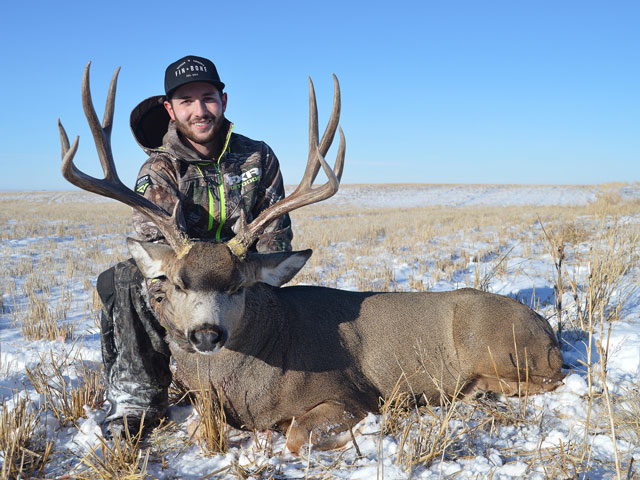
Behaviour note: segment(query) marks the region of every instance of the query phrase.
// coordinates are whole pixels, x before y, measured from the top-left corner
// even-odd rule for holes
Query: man
[[[186,56],[168,66],[165,73],[165,96],[155,96],[141,102],[132,112],[130,122],[135,138],[149,157],[141,168],[135,187],[138,193],[171,213],[179,200],[183,221],[182,227],[190,238],[208,241],[226,241],[234,236],[233,226],[243,213],[248,223],[263,210],[284,197],[284,188],[277,158],[267,144],[233,133],[233,124],[225,118],[227,96],[215,66],[209,59],[193,56]],[[171,382],[170,353],[165,338],[166,332],[153,314],[154,306],[163,300],[163,281],[146,282],[131,258],[102,273],[98,278],[97,289],[103,303],[101,326],[102,351],[106,374],[107,396],[111,406],[104,423],[113,427],[123,424],[125,419],[131,433],[138,433],[144,415],[144,429],[155,426],[166,412],[168,387]],[[290,220],[287,214],[267,227],[254,248],[260,252],[291,250]],[[163,241],[162,235],[151,220],[134,210],[133,219],[134,229],[140,238],[149,241]]]

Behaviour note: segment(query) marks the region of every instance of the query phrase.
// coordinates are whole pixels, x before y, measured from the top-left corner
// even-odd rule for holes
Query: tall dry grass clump
[[[125,427],[122,433],[117,432],[109,442],[102,437],[98,437],[99,445],[79,457],[80,465],[73,474],[73,478],[88,480],[100,479],[107,480],[143,480],[149,478],[148,465],[151,451],[143,440],[142,432],[132,435],[127,428],[125,416]]]
[[[401,466],[406,471],[410,471],[418,465],[429,467],[436,460],[456,455],[462,447],[460,443],[463,437],[469,434],[470,430],[474,428],[461,413],[462,402],[455,398],[449,398],[443,394],[439,406],[426,405],[419,408],[414,405],[415,400],[410,393],[398,388],[402,384],[399,383],[389,399],[383,401],[380,409],[381,419],[379,446],[383,446],[383,436],[391,434],[398,442],[397,452],[394,463]],[[380,448],[377,456],[382,457],[383,453]]]
[[[618,192],[607,191],[585,209],[589,215],[574,219],[570,222],[557,222],[543,230],[555,270],[555,310],[560,331],[565,324],[570,330],[569,335],[584,344],[585,357],[579,360],[585,371],[587,384],[586,415],[583,424],[582,441],[573,444],[571,453],[575,472],[586,474],[594,463],[592,457],[593,439],[598,433],[608,432],[613,449],[612,463],[617,478],[623,478],[624,458],[617,441],[622,431],[633,437],[634,409],[615,391],[609,389],[608,365],[610,350],[609,341],[614,323],[622,318],[627,301],[637,293],[640,268],[640,253],[638,249],[640,236],[640,225],[631,219],[640,210],[638,201],[623,202]],[[626,467],[631,473],[633,463],[632,458]]]
[[[47,440],[40,421],[40,410],[36,409],[31,402],[23,397],[19,398],[17,396],[12,399],[13,408],[9,409],[7,404],[4,400],[0,406],[2,410],[0,414],[0,450],[2,454],[2,464],[0,468],[0,478],[5,479],[32,478],[39,476],[45,466],[50,459],[53,449],[53,441]]]
[[[566,279],[569,284],[576,307],[576,318],[580,327],[585,332],[588,328],[589,318],[602,311],[606,321],[614,321],[620,318],[620,314],[628,298],[638,287],[637,282],[628,282],[626,277],[638,264],[640,253],[638,249],[640,236],[640,228],[636,225],[623,224],[619,221],[609,225],[604,225],[601,231],[592,239],[589,251],[585,254],[576,256],[576,264],[586,266],[587,272],[586,286],[575,276],[578,269],[566,273]]]
[[[226,421],[223,398],[219,391],[212,385],[201,385],[201,389],[192,396],[192,403],[194,408],[198,415],[197,422],[191,430],[192,435],[198,442],[202,446],[204,450],[210,454],[226,453],[229,445],[228,440],[229,428]]]
[[[14,313],[14,324],[20,325],[20,330],[26,340],[54,340],[65,341],[72,338],[75,326],[74,324],[66,321],[66,308],[59,308],[59,304],[52,308],[47,300],[36,294],[30,294],[29,299],[30,303],[26,311],[22,312],[19,308]],[[16,320],[21,317],[23,322]]]
[[[618,407],[615,412],[615,423],[617,426],[619,434],[626,440],[637,447],[640,447],[640,380],[639,380],[626,387],[625,387],[617,405]]]
[[[26,368],[27,377],[36,392],[42,396],[45,409],[52,413],[62,426],[72,424],[77,425],[78,418],[86,418],[86,408],[97,409],[102,407],[104,400],[105,390],[102,380],[101,372],[87,368],[80,362],[70,362],[68,357],[57,357],[51,350],[48,359],[44,359],[34,368]],[[71,381],[65,367],[71,363],[76,363],[75,373],[76,381]]]

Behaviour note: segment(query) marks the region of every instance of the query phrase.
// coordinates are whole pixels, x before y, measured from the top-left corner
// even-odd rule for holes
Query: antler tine
[[[318,115],[315,89],[311,77],[308,77],[309,87],[309,155],[307,164],[303,178],[303,182],[307,177],[307,172],[317,163],[313,162],[313,157],[315,154],[315,149],[318,144],[318,140],[319,136],[318,131]],[[312,182],[307,185],[311,186]]]
[[[63,160],[65,156],[70,147],[69,142],[69,140],[65,130],[62,125],[61,122],[60,118],[58,118],[58,124],[61,142],[61,153]],[[78,140],[78,138],[75,139]]]
[[[299,195],[299,199],[309,199],[309,202],[300,202],[302,206],[311,203],[316,203],[331,197],[338,191],[344,165],[344,161],[346,150],[346,141],[342,130],[340,127],[340,140],[338,152],[333,171],[326,161],[321,151],[320,146],[316,145],[315,154],[317,161],[318,169],[321,165],[328,179],[327,183],[319,187],[307,189],[306,191],[301,191]],[[291,196],[293,196],[300,188],[299,186]]]
[[[103,118],[102,128],[108,140],[110,149],[110,138],[113,122],[115,103],[115,96],[117,84],[117,80],[120,71],[120,67],[117,67],[112,77],[109,87]],[[88,82],[87,84],[89,89]]]
[[[334,84],[334,95],[332,112],[322,138],[318,144],[318,118],[315,90],[311,78],[309,78],[309,155],[307,164],[304,175],[299,187],[310,188],[318,173],[321,165],[316,159],[315,149],[318,145],[322,156],[326,155],[333,141],[339,122],[341,107],[341,99],[339,83],[335,74],[333,74]]]
[[[341,179],[343,173],[344,163],[346,151],[346,142],[345,137],[343,131],[341,127],[339,127],[340,142],[335,166],[334,167],[334,171],[339,183]]]
[[[105,175],[105,179],[109,181],[120,182],[114,164],[110,141],[111,128],[113,120],[116,88],[120,67],[117,68],[110,82],[102,125],[100,123],[93,105],[90,87],[90,68],[91,62],[89,62],[85,68],[83,76],[82,87],[82,98],[83,108],[91,130],[102,167]]]
[[[310,147],[309,156],[305,172],[299,185],[291,195],[263,211],[248,225],[243,225],[235,237],[227,243],[232,252],[241,258],[245,256],[246,252],[268,224],[283,215],[303,206],[322,201],[332,196],[338,191],[343,169],[346,150],[346,141],[342,130],[340,127],[340,143],[334,169],[329,166],[324,157],[332,142],[338,125],[340,110],[340,97],[339,84],[334,74],[334,102],[332,114],[322,139],[318,144],[317,119],[317,108],[313,86],[310,78],[310,116],[309,125]],[[321,165],[328,179],[324,185],[313,188],[312,185]]]
[[[181,223],[179,201],[175,206],[174,211],[170,214],[124,185],[119,179],[114,163],[111,149],[110,140],[114,111],[116,87],[119,68],[115,71],[110,84],[102,126],[99,122],[92,101],[89,84],[90,61],[85,68],[82,85],[82,94],[83,108],[93,135],[99,158],[105,175],[104,179],[100,180],[86,174],[78,169],[73,162],[79,141],[77,136],[71,147],[63,124],[58,120],[61,141],[62,159],[62,175],[72,184],[84,190],[114,199],[132,207],[151,218],[169,244],[179,255],[184,253],[188,248],[190,244],[186,236],[178,227]]]
[[[338,127],[341,110],[341,97],[339,83],[335,74],[332,74],[334,82],[334,95],[332,111],[330,118],[320,143],[320,150],[323,156],[327,153],[333,141],[337,127]]]

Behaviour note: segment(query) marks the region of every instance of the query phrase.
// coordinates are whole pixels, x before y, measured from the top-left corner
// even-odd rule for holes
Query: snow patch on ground
[[[195,444],[165,458],[164,467],[158,459],[149,464],[149,473],[158,478],[198,479],[217,471],[219,477],[235,478],[233,464],[250,469],[260,464],[278,472],[276,478],[320,477],[339,457],[342,468],[330,472],[334,478],[351,479],[374,478],[396,479],[477,478],[545,478],[544,469],[530,470],[528,461],[517,453],[565,448],[582,440],[583,423],[588,413],[585,399],[589,394],[585,365],[588,339],[576,332],[564,332],[563,352],[568,374],[559,388],[553,392],[528,398],[530,415],[545,412],[537,424],[501,425],[468,441],[475,447],[469,454],[435,459],[428,465],[417,464],[410,472],[393,462],[401,446],[392,435],[380,435],[381,415],[370,414],[360,423],[357,441],[360,456],[352,445],[340,452],[314,452],[297,458],[284,450],[284,436],[275,434],[235,432],[229,453],[209,457]],[[450,207],[520,205],[582,205],[595,201],[602,192],[600,186],[513,186],[443,185],[352,186],[346,184],[330,202],[338,205],[356,203],[374,208],[444,205]],[[92,300],[82,285],[71,285],[75,299],[68,312],[68,320],[77,323],[74,341],[25,341],[15,323],[11,312],[26,301],[4,293],[0,313],[0,393],[6,409],[13,409],[19,397],[28,396],[35,402],[44,401],[29,382],[25,370],[46,363],[53,352],[57,359],[74,358],[91,365],[101,363],[100,338],[87,306]],[[597,361],[596,341],[609,341],[607,383],[609,390],[623,402],[629,388],[638,388],[640,377],[640,292],[634,292],[629,298],[619,320],[596,336],[591,350],[592,360]],[[527,257],[514,240],[509,258],[513,274],[490,282],[491,291],[516,298],[526,304],[538,302],[542,309],[551,313],[554,298],[552,260],[546,253]],[[41,425],[47,436],[54,439],[56,451],[65,453],[46,466],[47,476],[62,476],[78,466],[70,458],[81,456],[99,445],[100,427],[108,409],[106,404],[103,409],[86,410],[86,418],[79,419],[77,427],[60,425],[51,414],[44,414]],[[610,464],[615,449],[605,423],[601,433],[589,438],[594,465],[588,478],[611,478],[615,473]],[[47,199],[54,203],[110,201],[82,192],[0,192],[0,199]],[[399,289],[409,289],[413,269],[402,256],[387,255],[389,264]],[[615,445],[625,461],[640,462],[640,446],[627,438],[618,438]],[[43,239],[23,238],[0,241],[0,247],[9,255],[39,244]],[[473,264],[452,281],[439,281],[431,290],[451,290],[470,282]],[[640,185],[622,187],[622,198],[640,199]],[[191,413],[189,408],[171,407],[169,415],[181,422]],[[594,418],[608,418],[605,406],[598,403],[590,414]],[[268,441],[273,442],[274,455],[266,458],[261,447]],[[356,290],[355,282],[339,281],[339,288]],[[50,241],[72,243],[73,237],[50,237]],[[629,275],[629,285],[639,283],[636,272]],[[570,309],[573,299],[566,293],[563,303]],[[640,215],[622,219],[630,223],[640,222]],[[502,408],[518,408],[517,400],[512,400]],[[64,374],[74,381],[72,364]],[[489,267],[494,259],[486,259],[484,267]],[[333,245],[338,259],[341,247]],[[589,272],[575,272],[583,278]],[[453,422],[449,428],[461,428]]]

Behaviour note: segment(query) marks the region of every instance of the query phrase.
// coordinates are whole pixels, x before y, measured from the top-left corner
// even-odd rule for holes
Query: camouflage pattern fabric
[[[169,367],[170,353],[165,337],[165,330],[156,319],[147,303],[143,277],[134,261],[130,260],[119,263],[98,276],[97,288],[103,304],[101,320],[101,339],[103,360],[107,387],[106,397],[110,404],[110,410],[107,415],[106,422],[126,415],[135,418],[140,418],[144,412],[147,421],[162,417],[166,412],[168,397],[168,388],[171,382],[171,372]]]
[[[176,203],[180,200],[187,234],[190,238],[203,240],[226,241],[234,236],[233,227],[243,211],[247,223],[251,222],[260,212],[284,197],[284,188],[277,158],[269,146],[232,132],[233,125],[226,120],[227,136],[227,147],[218,161],[198,158],[197,153],[183,144],[179,137],[174,122],[170,123],[162,148],[147,149],[150,157],[142,166],[135,187],[136,191],[169,213],[173,212]],[[292,231],[289,216],[285,215],[266,227],[254,248],[260,252],[267,252],[291,250]],[[161,239],[161,234],[149,218],[134,210],[134,227],[139,239],[153,241]]]

